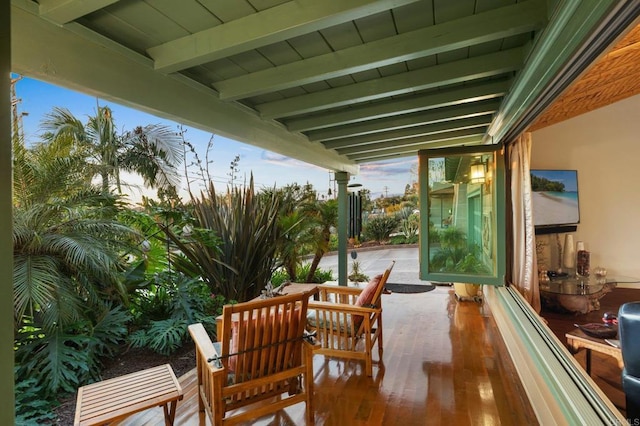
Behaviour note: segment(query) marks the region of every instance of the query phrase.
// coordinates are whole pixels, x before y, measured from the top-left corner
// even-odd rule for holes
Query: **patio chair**
[[[196,360],[199,395],[199,414],[200,424],[204,424],[206,412],[215,426],[247,421],[271,413],[300,402],[305,402],[307,424],[313,424],[312,396],[313,392],[313,345],[306,340],[305,320],[310,292],[288,295],[224,306],[223,310],[219,342],[213,343],[201,323],[189,325],[189,332],[196,345]]]
[[[381,296],[388,278],[395,263],[393,260],[384,273],[375,277],[363,288],[359,288],[331,285],[319,285],[319,301],[309,301],[307,320],[307,329],[316,332],[316,338],[321,347],[315,352],[330,356],[364,360],[366,376],[373,376],[372,359],[373,347],[377,341],[379,357],[382,361],[383,345],[382,308],[382,300]]]

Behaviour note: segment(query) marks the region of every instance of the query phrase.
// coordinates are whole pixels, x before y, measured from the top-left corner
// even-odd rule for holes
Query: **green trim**
[[[349,178],[349,174],[346,172],[335,172],[335,178],[338,185],[338,259],[338,284],[342,286],[347,286],[348,276],[347,259],[348,219],[348,194],[347,185]]]
[[[501,105],[494,122],[486,133],[493,143],[508,142],[502,138],[524,119],[531,121],[534,117],[527,117],[528,111],[534,107],[543,93],[553,82],[562,71],[565,66],[571,61],[578,50],[593,33],[604,17],[615,7],[617,2],[612,0],[584,0],[580,1],[561,1],[553,12],[548,24],[535,41],[526,63]]]
[[[2,289],[0,293],[0,309],[1,314],[0,322],[3,326],[0,331],[0,358],[2,362],[0,366],[0,397],[2,401],[0,413],[0,425],[14,425],[14,419],[14,342],[13,317],[13,272],[12,203],[12,137],[11,114],[10,91],[11,69],[11,19],[10,2],[0,2],[0,67],[2,74],[0,85],[0,98],[4,100],[0,106],[0,134],[3,135],[0,150],[0,217],[5,230],[0,237],[0,280]]]
[[[595,388],[582,368],[549,328],[542,322],[540,317],[513,287],[499,287],[484,292],[494,318],[534,409],[537,413],[540,424],[582,424],[589,425],[604,424],[611,425],[626,424],[622,415],[604,395]]]
[[[428,158],[481,153],[496,153],[496,167],[494,179],[494,189],[495,193],[494,206],[494,221],[493,228],[496,240],[496,261],[493,275],[481,275],[429,272],[429,232],[420,232],[419,238],[420,246],[419,254],[420,264],[420,279],[438,282],[460,282],[474,284],[503,285],[505,281],[506,267],[506,233],[505,216],[506,208],[505,167],[502,145],[480,145],[474,146],[424,150],[419,151],[419,167],[420,211],[427,212],[420,215],[420,224],[421,230],[429,230],[429,213],[428,198],[429,194],[428,175]]]

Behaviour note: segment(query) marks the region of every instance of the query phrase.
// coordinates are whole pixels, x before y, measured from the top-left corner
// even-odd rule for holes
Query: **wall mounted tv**
[[[531,174],[533,213],[534,223],[537,234],[564,232],[575,232],[580,219],[579,207],[577,170],[530,170]]]

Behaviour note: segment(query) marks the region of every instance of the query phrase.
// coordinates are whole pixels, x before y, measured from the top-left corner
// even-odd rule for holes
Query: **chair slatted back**
[[[228,305],[223,308],[223,325],[220,336],[221,346],[221,357],[223,364],[233,376],[234,385],[227,387],[224,391],[225,395],[238,403],[264,393],[279,392],[283,387],[291,385],[290,380],[271,381],[260,389],[249,389],[244,383],[276,375],[301,365],[301,355],[302,337],[304,333],[309,294],[300,293],[232,305]]]
[[[258,416],[277,411],[287,406],[302,402],[306,402],[306,416],[308,424],[313,424],[313,410],[311,396],[313,392],[313,346],[303,340],[309,298],[313,292],[302,292],[294,294],[224,306],[218,334],[219,342],[212,343],[202,324],[190,324],[189,331],[195,343],[199,394],[199,411],[208,413],[214,426],[247,422]],[[278,397],[277,402],[265,404],[259,401]]]

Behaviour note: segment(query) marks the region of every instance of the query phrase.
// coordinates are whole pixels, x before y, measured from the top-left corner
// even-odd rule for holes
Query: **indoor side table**
[[[621,350],[619,347],[615,347],[611,345],[604,340],[586,335],[582,330],[577,329],[565,334],[568,348],[572,354],[577,354],[581,349],[586,349],[586,371],[589,376],[591,373],[591,352],[593,351],[611,356],[615,358],[621,370],[624,366]]]

